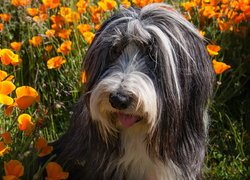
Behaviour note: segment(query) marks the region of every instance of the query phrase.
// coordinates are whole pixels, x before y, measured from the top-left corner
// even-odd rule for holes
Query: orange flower
[[[184,11],[189,11],[194,7],[196,6],[196,3],[191,1],[191,2],[188,1],[186,2],[181,3],[181,6],[186,10]]]
[[[80,13],[81,14],[86,12],[86,9],[88,5],[89,1],[90,0],[79,0],[76,5],[77,7],[78,13]]]
[[[0,23],[0,32],[2,32],[4,28],[4,24],[2,23]]]
[[[57,52],[62,53],[65,55],[66,55],[71,51],[71,47],[72,43],[71,41],[66,41],[64,42],[63,42],[57,50]]]
[[[12,49],[16,51],[20,50],[21,46],[22,46],[22,42],[12,42],[10,45]]]
[[[45,51],[50,52],[52,50],[53,46],[52,45],[49,45],[45,46],[44,50],[45,48]]]
[[[47,65],[48,69],[60,68],[62,64],[63,64],[67,61],[64,59],[62,58],[64,57],[59,56],[55,56],[57,57],[54,57],[50,59],[47,61]]]
[[[41,36],[33,36],[35,37],[31,37],[33,38],[29,40],[29,44],[35,47],[37,47],[41,44],[43,39],[42,38]]]
[[[12,5],[17,6],[26,6],[31,4],[31,0],[12,0],[11,3]]]
[[[6,65],[13,64],[11,65],[16,65],[20,63],[21,63],[21,58],[20,60],[19,55],[16,54],[11,51],[12,50],[7,49],[3,49],[1,50],[0,51],[0,56],[2,64]]]
[[[227,70],[227,69],[231,68],[231,66],[226,64],[222,62],[219,62],[215,60],[212,61],[212,62],[214,69],[214,70],[216,74],[220,74]]]
[[[50,18],[51,21],[55,24],[56,24],[61,27],[65,24],[64,18],[61,16],[52,15]]]
[[[15,77],[11,75],[8,76],[7,72],[0,70],[0,81],[7,80],[8,81],[10,81]]]
[[[54,162],[49,162],[46,167],[47,174],[47,178],[46,176],[45,180],[58,180],[67,179],[69,175],[69,173],[67,172],[63,172],[62,168],[58,163]]]
[[[126,8],[129,8],[131,6],[131,2],[127,0],[121,0],[121,4]]]
[[[132,0],[132,1],[135,5],[139,7],[143,7],[147,5],[148,4],[152,3],[154,1],[152,0]]]
[[[68,39],[72,31],[71,29],[65,30],[67,29],[63,29],[59,32],[58,33],[58,37],[62,38],[63,39]]]
[[[27,8],[26,10],[29,15],[33,17],[39,14],[39,9],[37,8]]]
[[[91,26],[88,24],[79,24],[77,27],[77,28],[80,32],[82,35],[85,31],[86,32],[91,30]]]
[[[32,132],[34,127],[34,123],[31,120],[31,116],[28,114],[22,114],[18,117],[17,122],[18,120],[18,128],[22,131],[24,131],[26,135],[28,135]]]
[[[21,86],[16,89],[16,97],[15,101],[17,105],[20,109],[25,109],[27,108],[35,102],[37,102],[41,99],[40,98],[36,90],[31,87],[27,86]]]
[[[87,43],[87,44],[91,44],[93,40],[95,35],[93,34],[95,33],[89,32],[85,32],[81,35],[83,35],[85,40]]]
[[[81,81],[82,83],[86,83],[87,79],[86,71],[82,71],[81,74]]]
[[[51,153],[53,149],[53,148],[52,146],[48,146],[48,144],[46,140],[44,138],[40,137],[40,139],[39,137],[35,144],[35,149],[37,150],[39,158],[40,157],[42,157],[47,155]]]
[[[4,132],[6,133],[2,133],[1,136],[2,137],[5,144],[9,144],[12,143],[12,140],[10,132]]]
[[[5,145],[4,142],[0,142],[0,157],[4,156],[4,154],[8,153],[10,149],[10,148]]]
[[[0,94],[0,104],[9,105],[13,104],[14,100],[10,97],[4,94]]]
[[[45,32],[46,36],[51,37],[53,37],[55,34],[55,30],[54,29],[50,29]]]
[[[115,0],[102,0],[98,2],[98,4],[102,9],[102,10],[106,11],[110,11],[114,9],[116,6],[117,8],[117,4]]]
[[[3,180],[16,180],[22,176],[24,175],[24,168],[21,162],[17,160],[11,160],[8,162],[4,162],[4,167],[5,175],[7,176],[3,176]]]
[[[48,14],[44,13],[40,14],[36,16],[33,17],[33,20],[37,23],[41,23],[48,19]]]
[[[53,9],[58,7],[59,5],[60,7],[60,0],[42,0],[42,1],[46,8],[48,8]]]
[[[209,55],[214,56],[214,55],[218,55],[220,53],[218,53],[220,50],[221,49],[220,46],[214,45],[207,45],[206,48],[207,46],[207,50],[209,54]]]
[[[11,14],[0,14],[0,19],[6,22],[10,20],[11,18]]]
[[[66,7],[61,7],[60,10],[60,14],[65,20],[65,21],[70,23],[79,21],[80,18],[80,14],[77,12],[71,10],[70,8]]]
[[[11,81],[10,81],[4,80],[6,81],[1,81],[0,84],[0,94],[4,94],[7,95],[11,93],[16,87]]]

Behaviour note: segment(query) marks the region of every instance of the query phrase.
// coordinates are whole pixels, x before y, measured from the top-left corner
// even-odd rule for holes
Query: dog
[[[87,74],[84,93],[80,98],[74,109],[70,126],[67,132],[55,144],[55,150],[57,154],[57,162],[62,163],[70,175],[70,179],[103,180],[190,180],[202,178],[202,170],[206,148],[207,131],[209,122],[208,113],[208,104],[211,99],[214,73],[205,45],[205,41],[196,28],[171,6],[163,3],[153,3],[140,9],[134,8],[122,9],[104,22],[86,53],[83,69]]]

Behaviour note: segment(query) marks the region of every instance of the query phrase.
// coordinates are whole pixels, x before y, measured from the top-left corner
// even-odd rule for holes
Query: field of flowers
[[[36,158],[48,155],[54,149],[47,142],[55,140],[63,134],[68,126],[71,109],[78,98],[83,89],[86,76],[85,72],[81,72],[82,60],[86,51],[101,23],[122,6],[127,7],[134,6],[141,7],[153,2],[162,2],[162,0],[82,0],[0,0],[0,145],[0,177],[5,180],[24,179],[40,179],[41,173],[45,171],[46,179],[52,180],[67,179],[68,175],[58,163],[48,161],[43,167],[36,167]],[[250,55],[250,23],[250,0],[197,0],[175,1],[164,1],[170,3],[182,12],[184,16],[196,26],[207,40],[207,49],[216,74],[217,81],[214,88],[215,94],[210,106],[211,121],[209,135],[209,143],[204,172],[206,179],[250,179]]]

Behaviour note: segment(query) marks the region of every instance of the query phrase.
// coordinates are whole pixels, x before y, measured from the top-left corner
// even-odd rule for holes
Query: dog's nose
[[[131,103],[132,100],[130,96],[120,92],[112,92],[114,93],[110,93],[109,97],[109,101],[112,107],[117,109],[122,110],[128,108],[128,107]]]

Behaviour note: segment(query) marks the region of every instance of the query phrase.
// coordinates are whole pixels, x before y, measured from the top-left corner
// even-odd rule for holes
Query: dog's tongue
[[[135,122],[136,124],[136,122],[138,118],[135,116],[129,115],[122,113],[118,113],[117,116],[118,119],[124,127],[128,128],[131,127]]]

